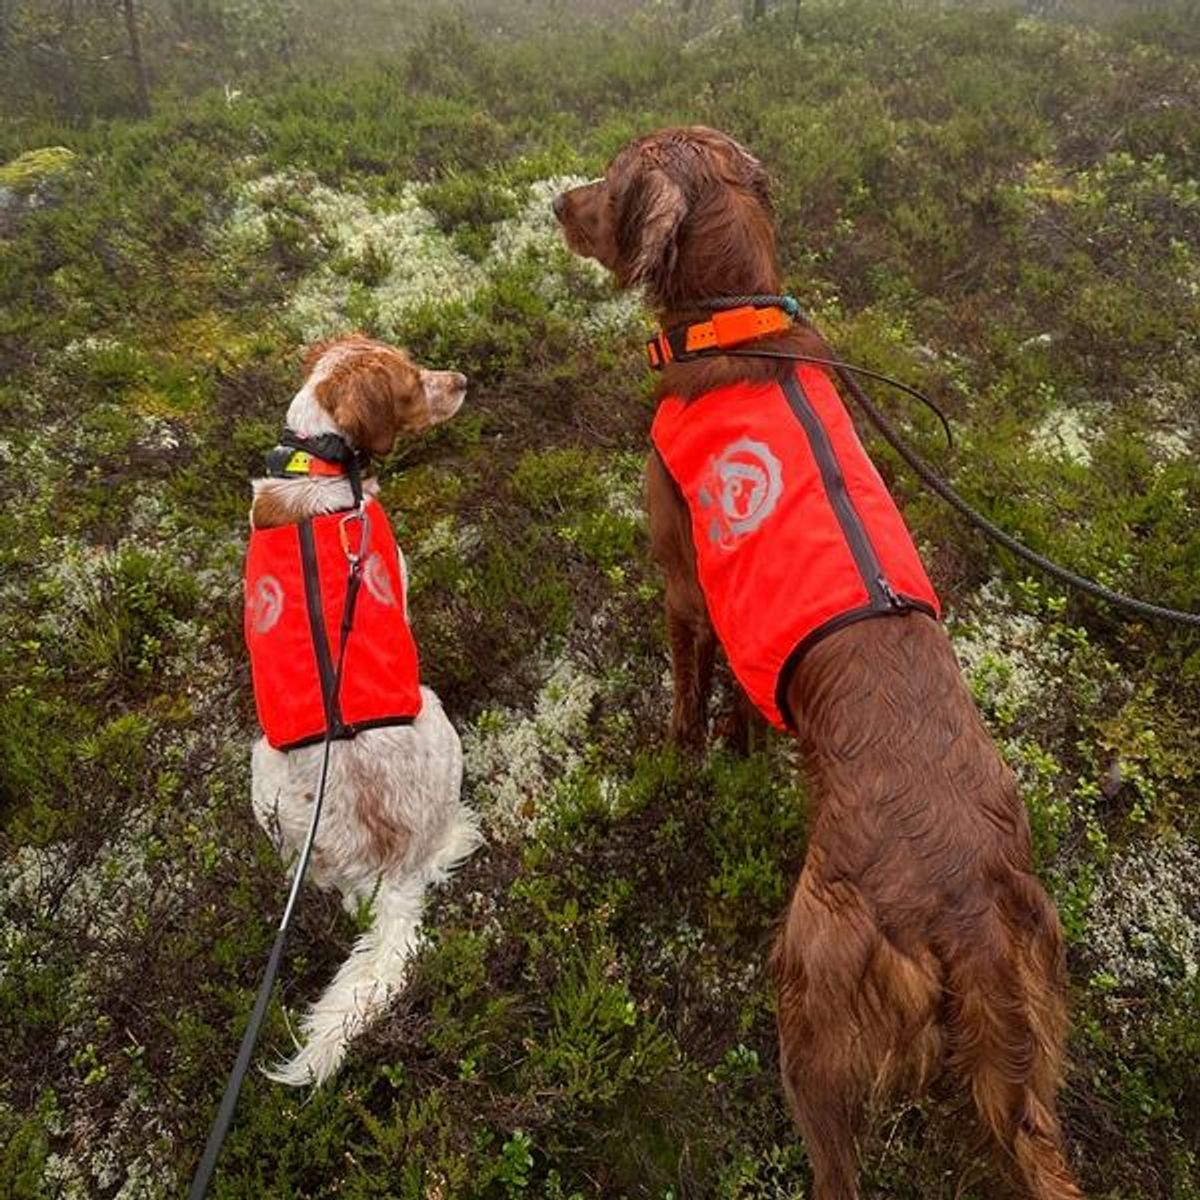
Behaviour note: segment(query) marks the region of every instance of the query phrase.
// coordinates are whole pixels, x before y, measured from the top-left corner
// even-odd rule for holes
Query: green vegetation
[[[381,465],[385,494],[414,573],[414,621],[425,673],[465,737],[468,799],[483,813],[490,843],[437,898],[411,986],[327,1090],[309,1098],[249,1079],[214,1197],[795,1199],[806,1195],[808,1169],[778,1089],[766,951],[804,850],[805,791],[791,742],[773,738],[752,758],[684,762],[661,744],[669,703],[659,584],[645,545],[638,480],[650,413],[638,303],[560,247],[548,204],[563,183],[593,175],[628,136],[689,120],[722,127],[754,148],[772,172],[786,280],[844,354],[930,391],[947,407],[960,439],[948,454],[921,410],[899,409],[915,441],[992,517],[1040,549],[1111,584],[1181,608],[1200,609],[1200,48],[1194,2],[1097,27],[1021,14],[820,0],[743,27],[649,5],[565,33],[535,5],[496,22],[437,14],[354,54],[351,24],[323,48],[309,8],[279,62],[280,5],[194,5],[227,16],[171,63],[167,25],[146,29],[154,116],[132,119],[128,75],[97,66],[70,96],[13,87],[1,132],[0,281],[0,801],[4,822],[0,879],[0,1197],[179,1196],[203,1142],[265,959],[287,879],[249,814],[248,751],[255,725],[241,640],[240,566],[250,479],[279,426],[305,340],[358,326],[473,377],[463,413]],[[1200,646],[1182,633],[1129,620],[1023,576],[919,488],[888,450],[872,444],[925,550],[973,689],[1029,800],[1039,860],[1070,934],[1072,1060],[1062,1103],[1072,1152],[1093,1200],[1196,1200],[1200,1195]],[[962,1135],[959,1111],[938,1099],[884,1112],[862,1153],[868,1194],[903,1200],[997,1194],[999,1176]],[[302,1006],[335,971],[355,933],[333,897],[307,892],[283,972],[285,1005]],[[261,1054],[287,1045],[285,1013],[274,1009]]]

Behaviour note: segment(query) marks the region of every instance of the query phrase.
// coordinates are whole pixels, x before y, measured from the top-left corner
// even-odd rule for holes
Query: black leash
[[[918,397],[937,413],[946,428],[945,418],[933,403],[909,386],[881,374],[852,364],[782,351],[727,349],[721,352],[732,356],[782,359],[830,366],[878,431],[928,488],[961,514],[985,536],[1044,573],[1079,591],[1142,617],[1167,621],[1194,628],[1200,627],[1200,614],[1169,608],[1123,594],[1062,566],[1016,539],[972,506],[915,451],[910,447],[884,414],[866,394],[851,372],[879,379]],[[778,305],[794,317],[815,328],[793,296],[750,295],[716,298],[697,302],[696,307],[718,309],[738,308],[747,305]]]
[[[941,423],[946,439],[948,449],[954,449],[954,440],[950,424],[944,413],[932,400],[916,389],[891,376],[843,360],[788,354],[787,357],[813,364],[834,368],[845,381],[842,372],[851,372],[883,382],[914,397],[934,413]],[[735,357],[741,352],[730,351]],[[765,352],[760,356],[769,356]]]
[[[308,831],[295,871],[288,899],[251,1015],[241,1042],[237,1057],[188,1194],[188,1200],[203,1200],[231,1125],[238,1099],[267,1010],[315,839],[325,793],[334,729],[333,715],[327,711],[321,771]],[[369,524],[362,501],[361,481],[358,470],[349,473],[357,506],[342,518],[342,541],[349,563],[346,594],[340,632],[340,646],[331,691],[332,698],[338,695],[356,603],[362,580],[362,557],[368,545]],[[360,522],[358,549],[352,551],[346,534],[347,524],[353,521]]]

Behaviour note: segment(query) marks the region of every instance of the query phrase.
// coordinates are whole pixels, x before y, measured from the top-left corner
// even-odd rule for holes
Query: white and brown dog
[[[253,813],[285,859],[294,864],[309,827],[328,723],[334,726],[326,791],[310,867],[314,883],[339,890],[348,912],[370,908],[372,922],[302,1024],[303,1043],[293,1057],[266,1073],[286,1085],[320,1084],[338,1070],[350,1039],[379,1014],[405,978],[406,965],[415,945],[427,887],[442,880],[481,843],[476,815],[461,802],[462,756],[460,741],[434,692],[418,683],[415,652],[408,630],[405,568],[377,499],[375,480],[361,480],[370,533],[340,681],[329,665],[337,661],[348,564],[340,546],[357,550],[360,529],[351,476],[369,454],[387,454],[399,434],[415,434],[451,417],[464,401],[467,380],[458,372],[421,370],[402,351],[356,334],[315,345],[305,354],[305,380],[286,413],[288,454],[275,458],[274,477],[255,479],[247,573],[246,626],[264,735],[252,751]],[[353,519],[353,547],[346,545],[345,517]]]

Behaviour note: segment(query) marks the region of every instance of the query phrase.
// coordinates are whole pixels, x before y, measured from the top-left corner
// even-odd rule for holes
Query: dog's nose
[[[561,221],[565,212],[566,204],[566,192],[557,195],[553,200],[552,207],[555,217]]]

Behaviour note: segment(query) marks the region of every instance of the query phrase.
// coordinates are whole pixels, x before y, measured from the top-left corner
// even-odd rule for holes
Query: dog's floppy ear
[[[384,363],[358,360],[341,370],[337,370],[316,386],[318,398],[338,427],[355,447],[377,455],[389,453],[398,433],[392,374]]]
[[[620,222],[621,239],[628,248],[621,280],[624,287],[646,282],[653,288],[670,277],[675,264],[678,231],[689,207],[683,190],[662,167],[654,166],[644,171],[634,182],[623,206]]]
[[[739,155],[739,162],[744,179],[747,185],[768,213],[772,213],[769,178],[763,165],[757,158],[738,143],[734,143]]]

